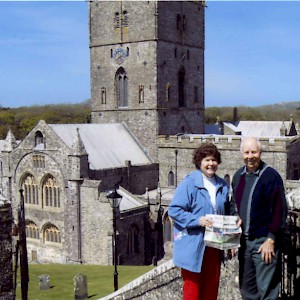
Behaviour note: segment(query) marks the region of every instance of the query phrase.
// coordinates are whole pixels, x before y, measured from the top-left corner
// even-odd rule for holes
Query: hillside
[[[6,137],[9,127],[17,139],[22,139],[35,127],[39,120],[44,120],[49,124],[55,124],[88,123],[90,119],[90,101],[86,101],[79,104],[69,104],[53,105],[37,106],[14,108],[0,108],[0,139],[4,139]],[[269,121],[274,120],[278,121],[285,120],[289,120],[291,115],[292,115],[295,121],[300,123],[300,102],[283,102],[277,104],[254,107],[240,106],[237,107],[237,115],[239,120],[262,120]],[[205,111],[205,123],[215,123],[218,117],[222,121],[233,121],[234,107],[225,106],[227,107],[208,107]]]
[[[270,105],[264,105],[255,107],[243,106],[237,106],[237,114],[238,120],[269,121],[277,121],[290,120],[291,115],[296,123],[300,123],[300,102],[282,102]],[[215,123],[218,116],[221,121],[233,121],[234,111],[234,107],[225,106],[227,107],[210,107],[206,108],[205,113],[205,119],[206,123]]]
[[[4,139],[6,137],[9,127],[17,139],[22,139],[36,126],[39,120],[45,120],[49,124],[54,124],[87,123],[90,119],[90,102],[88,101],[78,104],[44,105],[46,106],[36,106],[13,108],[0,108],[0,139]]]

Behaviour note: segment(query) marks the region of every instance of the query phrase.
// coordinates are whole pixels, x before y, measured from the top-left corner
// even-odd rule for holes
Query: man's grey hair
[[[262,147],[261,143],[257,137],[245,137],[243,138],[242,138],[240,146],[240,150],[242,154],[243,153],[243,149],[244,145],[247,141],[252,140],[256,141],[258,147],[260,152],[262,152]]]

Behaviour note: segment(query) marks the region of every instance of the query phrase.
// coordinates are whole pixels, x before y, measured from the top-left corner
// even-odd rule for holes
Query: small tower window
[[[120,28],[120,19],[119,12],[116,12],[114,18],[114,28],[116,29]]]
[[[139,103],[144,103],[144,85],[139,85]]]
[[[171,84],[168,82],[166,85],[166,101],[170,101],[170,94]]]
[[[178,74],[178,91],[179,107],[181,107],[185,106],[185,76],[185,72],[184,68],[181,68]]]
[[[106,89],[107,88],[103,87],[101,89],[101,104],[106,104]]]
[[[128,12],[127,11],[123,11],[123,18],[122,27],[128,27],[129,20],[128,19]]]

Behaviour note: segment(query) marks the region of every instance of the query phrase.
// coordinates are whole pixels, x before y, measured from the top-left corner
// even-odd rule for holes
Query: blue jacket
[[[209,214],[225,214],[225,208],[227,207],[229,199],[229,188],[225,181],[219,177],[215,175],[217,183],[216,208],[217,211],[214,210],[208,192],[204,187],[202,174],[200,170],[196,170],[187,175],[177,188],[168,210],[169,217],[173,220],[174,226],[174,249],[173,260],[175,265],[181,268],[194,272],[201,272],[202,261],[205,248],[204,237],[205,228],[199,225],[199,221],[200,217]]]

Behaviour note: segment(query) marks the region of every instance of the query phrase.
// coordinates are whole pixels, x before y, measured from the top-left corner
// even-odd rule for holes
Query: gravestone
[[[50,276],[45,274],[41,275],[39,277],[39,284],[40,290],[46,290],[50,289]]]
[[[74,284],[75,300],[83,300],[88,298],[87,280],[87,276],[79,273],[79,274],[76,275],[73,280],[74,280]]]

